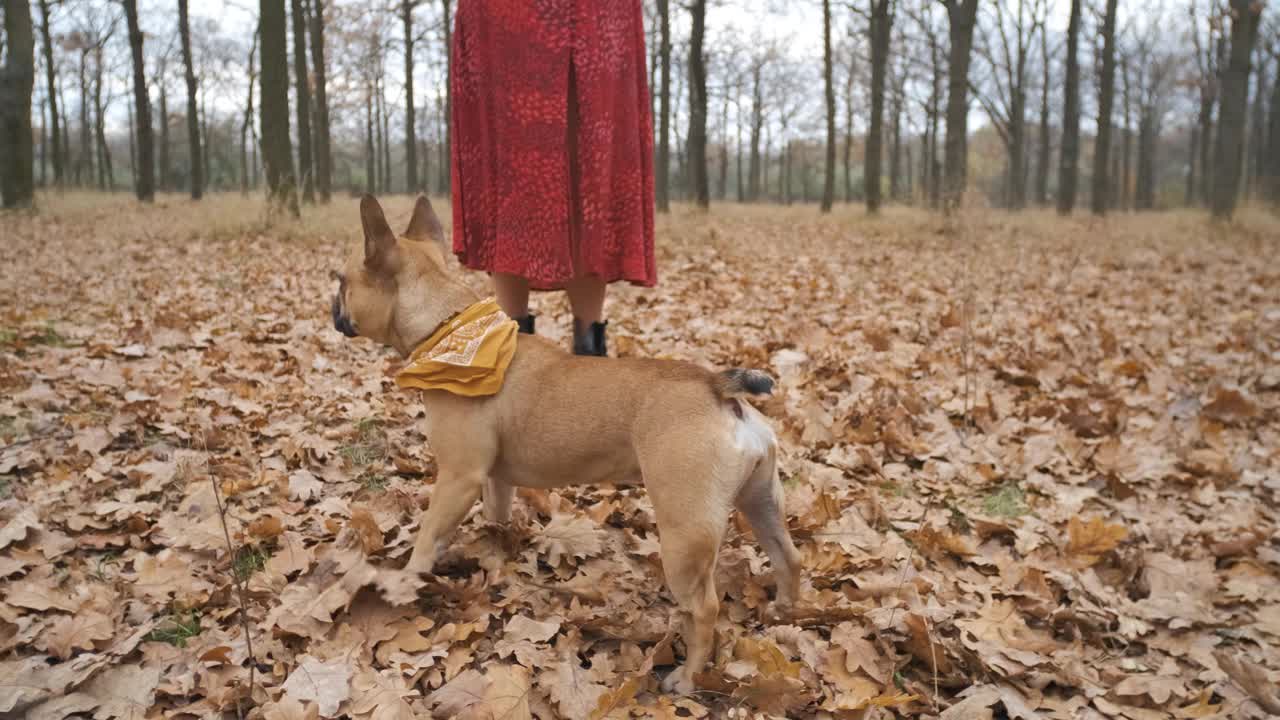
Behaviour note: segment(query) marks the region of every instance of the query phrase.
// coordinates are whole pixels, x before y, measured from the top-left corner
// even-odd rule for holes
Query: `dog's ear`
[[[432,241],[444,246],[444,234],[442,226],[428,199],[425,195],[418,195],[408,227],[404,234],[406,238],[419,241]]]
[[[388,223],[379,202],[371,195],[366,194],[362,197],[360,205],[361,218],[365,242],[365,264],[371,268],[384,269],[388,267],[396,249],[396,237]]]

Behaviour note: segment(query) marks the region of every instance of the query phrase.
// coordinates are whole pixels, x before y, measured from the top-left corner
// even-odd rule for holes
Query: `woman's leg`
[[[606,285],[602,279],[594,275],[584,275],[570,281],[565,288],[567,292],[575,322],[575,330],[579,333],[585,333],[594,323],[601,322],[603,318],[603,308],[606,295]]]
[[[494,273],[492,277],[496,299],[501,309],[510,317],[520,323],[522,332],[533,333],[533,318],[529,314],[528,304],[529,292],[529,284],[526,278],[516,275],[504,273]]]

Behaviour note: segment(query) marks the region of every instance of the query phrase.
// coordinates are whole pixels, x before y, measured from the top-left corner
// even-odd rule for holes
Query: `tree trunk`
[[[1080,119],[1078,47],[1082,0],[1071,0],[1071,6],[1067,40],[1066,74],[1064,88],[1062,140],[1059,165],[1059,183],[1057,209],[1060,215],[1070,214],[1074,208],[1077,190],[1079,154],[1079,125]]]
[[[392,168],[390,148],[392,143],[389,132],[389,123],[390,109],[386,99],[385,80],[385,68],[380,65],[379,80],[379,91],[378,98],[380,107],[379,111],[381,120],[381,132],[382,166],[383,174],[382,181],[383,191],[388,193],[392,192],[393,185],[392,180]]]
[[[1039,147],[1035,188],[1035,202],[1042,207],[1048,205],[1048,189],[1049,167],[1051,153],[1049,108],[1050,64],[1047,37],[1047,28],[1041,27],[1042,78],[1040,118],[1039,129]]]
[[[659,19],[660,94],[659,107],[659,131],[656,169],[656,204],[658,212],[669,212],[670,152],[670,62],[671,50],[669,8],[669,0],[657,0]]]
[[[870,37],[872,70],[871,91],[872,97],[870,122],[867,140],[864,177],[865,185],[866,208],[869,213],[877,213],[881,205],[881,172],[884,102],[884,92],[893,16],[891,9],[892,0],[870,0]]]
[[[735,164],[736,200],[740,203],[745,200],[745,190],[743,166],[743,133],[741,103],[741,85],[738,89],[737,111],[735,115],[735,121],[737,134],[735,151],[736,155]]]
[[[727,196],[728,164],[728,119],[729,97],[726,89],[722,110],[720,127],[722,135],[719,151],[718,199],[724,201]]]
[[[1250,69],[1250,60],[1257,34],[1263,6],[1250,0],[1230,0],[1232,14],[1229,59],[1223,75],[1220,110],[1219,129],[1216,146],[1215,174],[1212,203],[1212,213],[1215,218],[1222,219],[1230,218],[1235,209],[1239,193],[1243,155],[1245,116],[1247,112],[1247,92]]]
[[[167,85],[163,68],[158,73],[160,89],[159,96],[159,116],[158,121],[160,133],[157,167],[157,181],[159,189],[166,190],[170,187],[169,126],[169,118],[167,102]]]
[[[29,0],[4,0],[4,20],[6,44],[4,51],[6,59],[0,71],[0,155],[4,160],[0,165],[0,194],[4,208],[30,207],[34,200],[34,154],[31,115],[31,101],[35,78],[34,33]]]
[[[48,142],[48,124],[46,102],[39,103],[40,111],[40,169],[39,186],[43,188],[47,186],[47,164],[49,151]],[[130,118],[130,137],[132,143],[132,118]]]
[[[331,198],[332,172],[332,160],[330,146],[329,113],[327,101],[327,75],[324,33],[325,28],[324,11],[324,0],[312,0],[314,4],[310,29],[310,40],[315,91],[313,107],[315,121],[314,134],[316,187],[321,203],[327,204]]]
[[[49,24],[49,0],[38,0],[41,13],[41,30],[47,85],[48,103],[51,127],[52,164],[55,184],[62,187],[64,179],[64,168],[63,163],[64,149],[61,143],[60,120],[57,103],[56,76],[56,67],[53,61],[52,46]]]
[[[1138,147],[1137,188],[1133,205],[1136,210],[1150,210],[1154,208],[1156,184],[1155,180],[1156,154],[1158,135],[1157,120],[1154,106],[1141,108],[1139,120]]]
[[[198,200],[203,196],[203,176],[201,162],[202,157],[198,121],[197,96],[197,83],[192,57],[188,13],[188,0],[178,0],[179,14],[179,28],[187,91],[187,121],[190,162],[190,189],[192,199]],[[287,107],[287,86],[286,97],[283,102]],[[262,97],[266,98],[265,91]]]
[[[1115,63],[1115,33],[1117,0],[1107,0],[1102,29],[1103,48],[1101,60],[1102,64],[1099,86],[1099,107],[1097,123],[1098,128],[1095,144],[1093,167],[1091,209],[1094,214],[1102,215],[1106,214],[1109,198],[1109,155],[1111,143],[1112,106],[1114,97]]]
[[[851,162],[853,138],[853,91],[856,74],[856,54],[851,53],[849,71],[846,78],[844,99],[845,103],[843,161],[843,165],[845,180],[845,203],[853,203],[853,184]]]
[[[900,202],[902,197],[901,135],[902,96],[895,87],[893,102],[893,114],[891,134],[889,197],[892,202]]]
[[[835,146],[836,142],[835,119],[836,108],[833,81],[833,64],[831,34],[831,17],[830,0],[823,0],[824,77],[826,114],[826,144],[823,193],[820,210],[825,213],[831,210],[834,198],[835,174]]]
[[[254,89],[256,82],[255,58],[257,50],[259,35],[255,28],[247,64],[248,72],[248,80],[247,99],[242,121],[240,133],[241,148],[240,152],[241,170],[241,189],[242,195],[248,195],[250,188],[249,145],[248,137],[251,133],[254,103]]]
[[[366,94],[366,132],[365,145],[366,193],[371,194],[376,193],[377,169],[376,159],[377,155],[374,137],[373,92],[372,80]]]
[[[150,112],[150,101],[146,81],[143,49],[144,37],[139,26],[136,0],[122,0],[127,22],[133,67],[134,95],[134,114],[136,118],[137,133],[137,153],[135,194],[140,201],[151,202],[154,198],[154,177],[153,136]]]
[[[203,184],[206,188],[212,184],[213,176],[213,171],[210,158],[211,154],[211,144],[209,138],[209,125],[207,117],[207,88],[201,88],[200,92],[199,111],[202,155]]]
[[[946,116],[944,210],[949,212],[957,208],[963,197],[966,185],[967,165],[967,135],[969,72],[973,36],[978,0],[946,0],[949,22],[949,35],[950,43],[948,69],[948,95]]]
[[[1263,158],[1262,154],[1265,150],[1266,116],[1266,69],[1265,60],[1259,66],[1255,86],[1253,104],[1253,117],[1250,123],[1250,137],[1247,154],[1248,160],[1246,174],[1246,196],[1252,200],[1258,193]]]
[[[688,139],[689,159],[692,175],[692,189],[694,202],[701,208],[708,208],[710,200],[706,151],[706,131],[707,107],[705,58],[703,52],[705,25],[706,0],[691,0],[689,7],[692,19],[689,58],[689,124]]]
[[[260,82],[262,151],[270,202],[286,208],[294,218],[299,217],[297,187],[292,162],[293,151],[289,130],[288,88],[289,84],[284,0],[260,0],[261,65]],[[180,0],[185,8],[186,0]]]
[[[298,148],[298,170],[301,189],[301,199],[303,203],[315,204],[314,183],[314,174],[311,153],[312,149],[309,80],[307,68],[306,14],[302,0],[291,0],[291,15],[294,45],[294,61],[296,112]]]
[[[89,48],[85,47],[80,50],[78,68],[78,76],[80,92],[79,120],[80,130],[79,146],[77,152],[75,174],[75,181],[77,185],[88,185],[94,182],[94,156],[93,143],[90,123],[91,119],[90,107],[91,103],[90,84],[88,79],[87,70]]]
[[[1131,158],[1132,132],[1131,123],[1131,95],[1129,65],[1127,59],[1122,69],[1124,114],[1124,125],[1122,139],[1122,155],[1120,183],[1116,193],[1116,205],[1120,208],[1125,210],[1130,209],[1133,205]],[[1147,120],[1146,114],[1148,110],[1142,109],[1142,121]],[[1140,139],[1139,157],[1141,163],[1143,150]]]
[[[752,69],[753,83],[752,128],[751,126],[747,198],[753,202],[758,201],[761,190],[761,175],[762,167],[760,149],[761,134],[764,123],[764,115],[761,79],[763,68],[761,63],[757,63]]]
[[[105,116],[107,104],[103,100],[103,85],[106,68],[103,59],[103,45],[99,44],[95,49],[94,106],[95,119],[94,130],[99,159],[98,168],[98,178],[99,188],[103,190],[114,190],[114,171],[110,149],[107,143],[105,133]]]
[[[1273,207],[1280,208],[1280,63],[1278,63],[1276,77],[1272,84],[1268,114],[1267,149],[1263,156],[1262,180],[1264,196]]]
[[[1188,157],[1188,171],[1186,177],[1186,182],[1184,202],[1184,206],[1191,207],[1195,202],[1195,191],[1197,175],[1197,158],[1200,138],[1199,137],[1199,127],[1193,125],[1190,130],[1190,143]]]
[[[406,190],[411,193],[417,191],[417,151],[413,80],[413,71],[414,67],[413,54],[414,41],[413,36],[413,10],[417,0],[401,0],[401,15],[404,37],[404,61],[406,106],[405,111],[405,146],[406,168]]]
[[[453,90],[452,85],[452,57],[453,31],[451,14],[452,8],[452,0],[442,0],[443,16],[443,26],[445,42],[444,49],[446,64],[446,80],[444,110],[444,142],[442,148],[442,160],[439,164],[439,188],[442,195],[450,194],[451,172],[451,138],[452,134],[451,121],[452,97]]]

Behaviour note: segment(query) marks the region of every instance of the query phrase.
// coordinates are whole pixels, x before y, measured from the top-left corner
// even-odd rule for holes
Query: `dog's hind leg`
[[[670,674],[662,683],[664,691],[686,694],[693,690],[693,676],[704,669],[714,652],[715,628],[719,610],[719,600],[714,581],[714,571],[725,524],[704,518],[664,524],[660,515],[661,553],[665,577],[685,619],[682,633],[686,646],[686,662]]]
[[[515,489],[513,485],[488,477],[483,496],[483,506],[485,517],[490,522],[501,524],[508,524],[511,517],[512,505]]]
[[[801,563],[800,555],[793,543],[786,524],[783,488],[776,472],[776,447],[770,447],[767,456],[759,461],[736,498],[736,506],[746,517],[759,543],[770,559],[777,585],[777,608],[783,612],[789,612],[798,598]]]

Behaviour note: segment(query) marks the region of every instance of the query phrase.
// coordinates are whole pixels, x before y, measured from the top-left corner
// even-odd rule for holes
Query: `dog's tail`
[[[713,376],[713,389],[718,396],[725,399],[745,395],[771,395],[774,384],[773,380],[766,372],[752,369],[735,368],[717,373]]]

